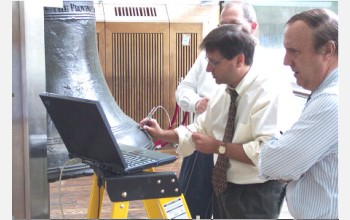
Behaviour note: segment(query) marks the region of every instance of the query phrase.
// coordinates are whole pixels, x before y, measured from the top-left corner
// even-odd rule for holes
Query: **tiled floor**
[[[87,214],[92,183],[92,176],[85,176],[61,181],[61,186],[58,181],[56,182],[50,183],[50,219],[82,219],[87,218]],[[129,206],[128,218],[135,219],[146,219],[147,215],[144,209],[142,201],[130,201]],[[106,193],[105,194],[100,218],[105,219],[111,218],[112,203],[109,199]],[[181,165],[182,159],[180,156],[174,163],[156,168],[156,172],[169,171],[174,171],[178,176],[179,169]],[[291,217],[286,206],[285,202],[280,215],[280,219],[290,219]],[[175,154],[175,149],[167,145],[162,151],[166,153]],[[63,218],[62,212],[65,214]]]

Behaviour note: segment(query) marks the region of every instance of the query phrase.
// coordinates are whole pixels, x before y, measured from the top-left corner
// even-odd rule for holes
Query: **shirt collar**
[[[251,84],[255,79],[258,75],[258,72],[254,70],[254,63],[253,63],[250,69],[247,73],[239,83],[236,88],[233,88],[227,85],[227,88],[231,89],[235,89],[236,91],[239,95],[244,93],[244,91],[248,89]]]
[[[319,93],[325,89],[333,85],[333,84],[338,82],[338,67],[337,67],[331,71],[326,77],[320,85],[310,96],[314,94]]]

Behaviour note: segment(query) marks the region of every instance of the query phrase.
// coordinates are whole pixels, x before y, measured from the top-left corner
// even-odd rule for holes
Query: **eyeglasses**
[[[211,66],[215,69],[217,65],[218,66],[220,63],[224,58],[225,57],[223,57],[217,61],[212,61],[208,58],[206,56],[205,58]]]
[[[224,25],[243,25],[243,23],[238,21],[233,21],[235,22],[225,23],[220,23],[217,25],[218,27]]]

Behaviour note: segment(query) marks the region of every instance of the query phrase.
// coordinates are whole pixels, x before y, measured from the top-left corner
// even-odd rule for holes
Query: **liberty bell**
[[[95,100],[99,100],[118,143],[134,146],[142,148],[152,149],[154,146],[152,141],[145,132],[139,129],[138,124],[124,113],[117,104],[109,89],[104,77],[100,64],[98,53],[96,34],[96,27],[95,10],[93,1],[83,1],[63,1],[63,8],[44,7],[45,56],[46,74],[46,90],[49,92],[76,97]],[[48,116],[47,123],[47,134],[48,138],[47,142],[48,176],[49,181],[53,181],[57,180],[60,172],[60,168],[69,159],[68,152],[53,123]],[[87,165],[81,164],[73,164],[64,168],[65,172],[64,179],[81,175],[92,171]]]

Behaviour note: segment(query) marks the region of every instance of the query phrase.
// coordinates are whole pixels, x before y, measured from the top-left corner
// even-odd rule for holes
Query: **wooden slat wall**
[[[137,122],[146,117],[152,108],[156,106],[161,106],[167,111],[169,111],[169,41],[169,24],[163,23],[113,22],[106,23],[106,79],[111,91],[119,106],[123,111],[127,115]],[[168,125],[168,118],[163,110],[159,109],[154,116],[165,129]]]
[[[118,103],[125,113],[137,121],[146,116],[154,104],[161,105],[164,101],[164,93],[161,89],[160,85],[168,79],[163,73],[164,66],[163,59],[164,36],[160,33],[114,33],[112,37],[112,86],[113,96],[119,101]],[[161,111],[157,112],[161,115]]]
[[[199,53],[198,48],[200,41],[200,39],[198,39],[198,34],[196,33],[176,33],[176,54],[175,58],[176,64],[175,75],[178,80],[173,82],[174,94],[175,97],[175,93],[178,83],[182,80],[180,79],[185,78],[186,75],[192,66],[196,59]],[[182,43],[184,34],[185,35],[189,35],[190,36],[190,40],[189,45],[184,46]],[[184,112],[180,111],[177,117],[177,124],[181,124],[183,118]],[[187,124],[191,121],[187,117],[186,124]]]
[[[170,104],[173,105],[171,112],[172,116],[174,113],[176,102],[175,92],[179,82],[180,82],[182,77],[185,77],[200,53],[199,46],[203,36],[203,25],[200,23],[174,23],[170,25],[170,42],[175,42],[170,45],[170,56],[172,60],[170,63],[170,82],[171,80],[170,88],[170,92],[169,96]],[[176,124],[181,124],[183,118],[184,112],[181,110],[177,116]],[[189,45],[183,45],[183,39],[184,35],[189,36],[190,40]],[[191,122],[187,118],[186,123]]]
[[[176,74],[177,78],[185,77],[185,76],[195,61],[197,57],[198,42],[198,34],[196,33],[176,33]],[[186,35],[185,34],[190,36],[190,42],[188,46],[183,46],[182,43],[183,35]]]
[[[105,55],[99,54],[105,63],[105,78],[110,89],[117,103],[124,113],[133,119],[138,122],[147,115],[152,108],[156,106],[162,106],[169,113],[169,118],[164,110],[160,109],[156,112],[154,116],[163,128],[168,128],[169,122],[174,115],[176,104],[175,91],[181,78],[185,76],[189,70],[199,54],[199,45],[203,37],[205,27],[208,26],[208,21],[216,21],[218,17],[216,7],[208,6],[193,5],[188,7],[184,16],[179,18],[172,16],[183,14],[178,12],[178,8],[173,6],[168,7],[169,19],[173,21],[165,22],[147,22],[113,21],[97,22],[97,31],[104,31],[104,35],[98,34],[99,53],[100,51],[100,46],[105,45]],[[182,40],[183,34],[189,34],[191,39],[189,46],[182,45]],[[176,123],[180,124],[182,117],[182,113],[179,113]]]

